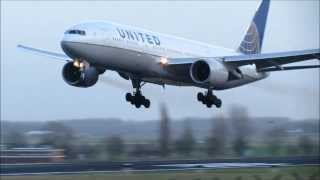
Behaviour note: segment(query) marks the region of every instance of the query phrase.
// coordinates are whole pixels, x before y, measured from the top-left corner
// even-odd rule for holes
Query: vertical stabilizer
[[[254,17],[238,49],[238,51],[244,54],[257,54],[261,52],[261,47],[262,49],[264,35],[266,24],[269,8],[270,4],[270,0],[262,0],[262,2],[260,6],[256,12]]]

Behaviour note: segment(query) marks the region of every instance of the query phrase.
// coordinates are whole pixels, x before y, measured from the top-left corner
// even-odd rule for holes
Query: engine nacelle
[[[190,72],[191,77],[194,82],[199,83],[206,83],[210,86],[219,86],[224,83],[228,81],[228,71],[224,65],[220,62],[216,60],[212,60],[208,61],[204,60],[198,60],[191,65]]]
[[[90,67],[83,69],[85,70],[80,70],[80,68],[73,65],[73,62],[69,62],[63,66],[62,74],[64,81],[68,84],[72,86],[81,87],[89,87],[95,85],[98,80],[99,75],[99,71],[94,67]]]

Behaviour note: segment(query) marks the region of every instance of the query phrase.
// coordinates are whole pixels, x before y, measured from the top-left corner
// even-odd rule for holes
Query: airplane
[[[149,30],[107,21],[84,22],[73,26],[66,30],[61,42],[61,47],[65,54],[53,52],[22,45],[17,46],[28,51],[58,59],[66,62],[62,70],[62,75],[65,82],[72,86],[84,88],[90,87],[96,84],[101,74],[108,70],[115,71],[123,78],[132,82],[133,93],[126,93],[125,99],[137,108],[142,107],[150,108],[150,100],[143,96],[141,90],[144,84],[149,83],[161,85],[192,86],[206,89],[206,92],[197,94],[197,99],[209,108],[213,105],[220,109],[222,101],[213,94],[213,90],[223,90],[237,87],[261,80],[268,77],[270,72],[314,68],[320,68],[320,65],[286,66],[291,63],[315,59],[320,60],[320,49],[314,49],[272,53],[261,53],[270,3],[270,0],[262,0],[238,49],[234,50],[174,36],[155,32]]]

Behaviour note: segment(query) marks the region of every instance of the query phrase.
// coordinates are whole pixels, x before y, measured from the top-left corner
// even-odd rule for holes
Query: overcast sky
[[[72,1],[68,2],[60,1],[31,2],[23,1],[1,1],[1,120],[9,120],[28,121],[35,120],[43,121],[61,119],[84,118],[118,118],[126,120],[154,120],[159,118],[159,105],[164,102],[168,107],[170,116],[176,119],[188,117],[211,117],[215,114],[226,113],[234,103],[246,106],[252,116],[278,116],[296,119],[313,118],[319,118],[319,70],[309,70],[278,72],[273,73],[269,78],[249,85],[224,91],[214,92],[224,101],[221,109],[208,109],[196,100],[196,93],[201,89],[189,87],[179,87],[167,86],[164,91],[160,86],[148,84],[143,88],[144,95],[150,99],[152,104],[150,109],[137,109],[125,101],[124,94],[130,90],[130,82],[119,78],[116,73],[108,71],[104,74],[108,81],[98,83],[93,87],[84,89],[69,86],[62,80],[61,71],[64,64],[57,60],[33,55],[16,49],[16,45],[20,43],[40,48],[61,52],[60,43],[64,31],[70,26],[80,22],[92,20],[110,20],[116,22],[145,28],[155,31],[174,35],[235,49],[241,40],[260,1],[244,1],[184,2],[180,1],[168,2],[137,2]],[[271,52],[319,48],[319,1],[290,1],[272,1],[270,9],[263,50],[265,52]]]

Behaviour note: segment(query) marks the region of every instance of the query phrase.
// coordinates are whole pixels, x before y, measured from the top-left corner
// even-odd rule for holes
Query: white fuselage
[[[160,62],[161,58],[171,59],[182,58],[192,58],[196,57],[202,59],[235,55],[240,55],[236,51],[178,37],[158,33],[134,27],[108,22],[91,22],[76,25],[70,28],[65,34],[61,43],[63,51],[73,59],[80,59],[86,61],[90,64],[134,76],[142,79],[145,81],[160,84],[187,85],[208,88],[205,86],[195,82],[190,77],[185,77],[186,72],[178,72],[180,70],[167,70]],[[225,89],[235,87],[265,78],[268,75],[264,73],[257,73],[255,65],[247,65],[239,68],[244,76],[241,79],[230,81],[213,88],[214,89]],[[74,31],[70,33],[70,30],[79,30],[83,32],[82,34]],[[185,76],[180,76],[181,73]]]

